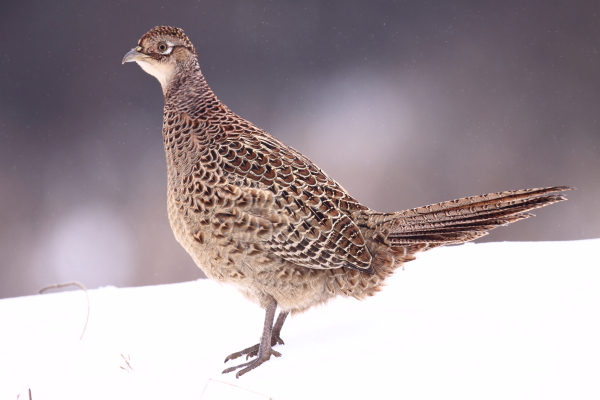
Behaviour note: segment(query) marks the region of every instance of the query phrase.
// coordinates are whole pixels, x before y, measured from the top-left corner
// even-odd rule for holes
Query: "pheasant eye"
[[[157,50],[162,53],[164,53],[168,50],[169,46],[166,43],[162,42],[157,45]]]

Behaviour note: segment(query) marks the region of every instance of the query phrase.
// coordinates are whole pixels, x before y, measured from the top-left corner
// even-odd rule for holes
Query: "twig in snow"
[[[32,397],[31,390],[32,389],[28,388],[28,394],[29,400],[32,400]],[[17,395],[17,400],[19,400],[20,396],[20,394]]]
[[[133,369],[130,364],[130,357],[128,354],[127,359],[122,353],[121,356],[124,360],[127,366],[127,367],[120,366],[120,368],[129,372],[129,370],[133,370]]]
[[[68,286],[77,286],[84,291],[86,296],[87,302],[87,313],[85,322],[83,330],[81,335],[80,340],[82,339],[86,329],[89,318],[90,310],[90,305],[88,292],[86,287],[82,283],[75,281],[71,281],[73,282],[68,282],[64,283],[49,285],[42,288],[37,293],[42,294],[45,290],[60,288]]]

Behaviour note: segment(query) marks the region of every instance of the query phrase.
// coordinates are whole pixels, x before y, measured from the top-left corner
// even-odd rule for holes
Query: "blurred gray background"
[[[197,47],[202,70],[213,90],[230,108],[308,156],[366,206],[382,211],[393,211],[494,191],[554,185],[577,186],[568,201],[536,212],[537,217],[495,231],[481,241],[569,240],[600,237],[600,1],[351,1],[101,1],[50,2],[26,1],[1,2],[0,21],[0,297],[27,295],[48,284],[78,279],[90,289],[105,285],[128,286],[176,282],[204,276],[173,238],[166,216],[166,171],[161,137],[162,93],[158,82],[134,64],[120,65],[123,57],[146,31],[159,24],[182,27]]]

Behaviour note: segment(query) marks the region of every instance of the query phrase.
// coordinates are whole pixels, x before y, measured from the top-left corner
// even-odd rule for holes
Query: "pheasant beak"
[[[141,52],[142,48],[141,46],[137,46],[126,54],[122,60],[122,64],[129,62],[135,62],[146,72],[158,79],[165,94],[169,83],[169,82],[174,72],[175,66],[174,60],[171,62],[161,62],[154,59],[150,56]]]
[[[144,61],[144,60],[147,56],[137,50],[142,48],[138,46],[127,53],[124,57],[122,61],[122,65],[123,64],[127,62]]]

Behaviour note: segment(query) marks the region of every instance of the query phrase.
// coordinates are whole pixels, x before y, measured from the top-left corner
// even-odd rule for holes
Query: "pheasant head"
[[[160,26],[152,29],[140,38],[137,46],[126,54],[122,62],[135,62],[146,72],[158,79],[162,87],[163,93],[166,95],[171,84],[175,81],[178,76],[185,76],[185,71],[194,66],[197,66],[197,56],[195,48],[182,29],[164,26]]]

